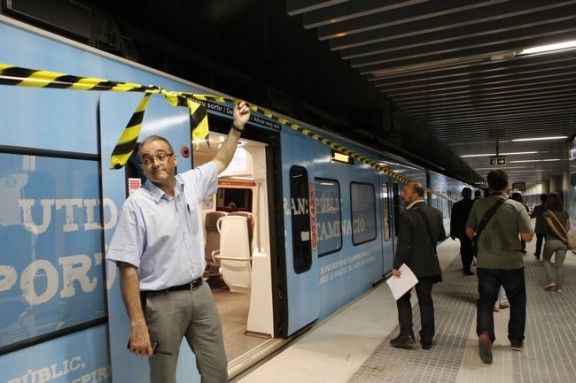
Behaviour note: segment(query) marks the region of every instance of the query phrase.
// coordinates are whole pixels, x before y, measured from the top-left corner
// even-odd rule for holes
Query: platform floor
[[[395,303],[386,284],[382,284],[312,328],[280,352],[235,378],[233,382],[241,383],[272,382],[331,382],[494,382],[571,382],[576,370],[576,255],[570,253],[566,256],[564,293],[560,294],[544,291],[544,272],[541,264],[533,258],[534,242],[528,244],[525,260],[528,304],[525,347],[522,352],[511,351],[507,336],[508,309],[495,313],[496,340],[493,349],[493,362],[490,366],[482,363],[478,355],[478,341],[475,333],[476,317],[477,277],[463,276],[459,256],[459,242],[448,239],[438,248],[445,282],[435,285],[433,293],[436,313],[436,333],[432,350],[425,351],[418,347],[413,350],[402,350],[389,347],[389,340],[398,334],[397,310]],[[419,329],[419,310],[414,306],[415,334]],[[413,293],[413,305],[417,304]]]

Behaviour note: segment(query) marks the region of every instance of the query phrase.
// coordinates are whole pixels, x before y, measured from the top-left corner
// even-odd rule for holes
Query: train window
[[[40,341],[57,333],[61,335],[66,332],[103,318],[106,314],[103,269],[102,226],[114,227],[118,213],[114,204],[106,203],[103,209],[105,215],[104,224],[101,218],[100,169],[98,161],[89,160],[0,153],[0,199],[4,202],[0,212],[0,246],[2,250],[0,265],[0,353],[17,345]]]
[[[383,183],[381,187],[382,212],[383,232],[383,236],[385,241],[389,241],[391,236],[390,213],[390,201],[389,188],[387,183]]]
[[[216,210],[227,211],[231,212],[234,211],[245,211],[252,212],[252,190],[248,188],[225,188],[219,187],[217,191],[216,206]]]
[[[358,245],[375,239],[377,235],[376,224],[376,218],[375,189],[372,184],[360,183],[351,183],[351,205],[352,227],[352,237],[354,245]]]
[[[292,166],[289,173],[290,181],[290,187],[292,230],[293,260],[294,266],[294,271],[298,274],[306,271],[310,269],[312,264],[311,234],[309,202],[309,192],[308,177],[306,169],[300,166]]]
[[[322,179],[316,178],[315,183],[316,223],[316,228],[318,243],[318,252],[320,257],[340,250],[342,246],[342,229],[341,216],[340,187],[337,180]]]

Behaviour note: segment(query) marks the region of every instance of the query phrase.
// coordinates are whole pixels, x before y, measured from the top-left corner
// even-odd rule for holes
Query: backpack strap
[[[487,224],[494,215],[497,209],[504,203],[504,199],[498,199],[496,203],[488,210],[482,218],[478,226],[474,240],[474,241],[476,245],[478,241],[481,233]]]
[[[568,236],[568,232],[567,231],[564,227],[564,226],[556,216],[551,210],[548,210],[545,212],[549,214],[547,215],[551,215],[558,224],[566,236]]]

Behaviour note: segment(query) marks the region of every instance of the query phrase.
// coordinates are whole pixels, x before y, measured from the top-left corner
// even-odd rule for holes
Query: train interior
[[[270,249],[268,218],[268,195],[266,175],[266,144],[242,138],[232,161],[226,170],[219,175],[219,185],[217,193],[203,203],[202,212],[206,243],[205,250],[206,269],[204,277],[210,286],[222,321],[226,352],[231,366],[253,358],[253,354],[266,347],[267,344],[274,341]],[[212,132],[207,140],[194,147],[194,166],[198,166],[211,160],[225,138],[222,134]]]

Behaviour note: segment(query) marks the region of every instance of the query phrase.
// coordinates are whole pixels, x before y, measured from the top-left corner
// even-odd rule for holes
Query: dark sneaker
[[[423,350],[430,350],[432,347],[432,343],[430,342],[421,342],[421,346]]]
[[[470,276],[474,275],[474,272],[470,271],[465,271],[462,273],[466,276]]]
[[[416,343],[414,336],[408,335],[403,335],[396,338],[391,341],[391,346],[397,348],[406,349],[410,350],[413,349]]]
[[[401,340],[407,337],[414,339],[414,335],[411,335],[399,334],[397,337],[390,340],[390,345],[392,345],[392,346],[397,343]]]
[[[486,333],[482,333],[479,337],[479,355],[481,360],[486,364],[491,364],[492,362],[492,342],[488,334]]]

